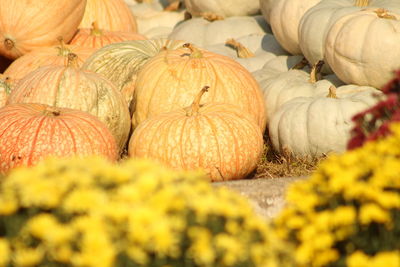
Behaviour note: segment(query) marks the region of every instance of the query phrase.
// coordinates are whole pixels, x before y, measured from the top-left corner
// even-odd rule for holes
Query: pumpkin
[[[79,69],[76,65],[76,55],[70,54],[67,66],[44,66],[27,75],[16,84],[9,97],[8,103],[38,103],[50,105],[56,107],[72,108],[87,112],[98,117],[110,130],[114,136],[120,150],[122,150],[127,141],[130,129],[130,116],[128,108],[121,94],[110,81],[98,74]]]
[[[263,138],[259,126],[236,106],[222,103],[208,103],[200,106],[201,95],[207,90],[206,86],[196,97],[191,106],[154,116],[142,122],[135,130],[130,140],[128,151],[130,157],[140,157],[149,158],[176,169],[192,170],[201,168],[207,172],[211,181],[231,180],[244,178],[255,169],[263,151]]]
[[[31,104],[10,104],[0,109],[0,173],[5,173],[14,168],[20,166],[31,166],[36,164],[48,156],[59,157],[99,155],[114,161],[118,158],[116,142],[113,136],[105,125],[94,116],[78,110],[63,108],[58,108],[46,105],[29,103]]]
[[[227,57],[223,56],[195,47],[191,44],[185,44],[183,48],[174,50],[164,51],[150,59],[141,69],[138,73],[135,86],[134,97],[135,108],[132,119],[133,128],[136,128],[141,122],[150,117],[161,113],[170,111],[190,105],[191,101],[197,93],[198,88],[201,88],[205,84],[211,87],[208,94],[203,99],[204,102],[222,102],[236,105],[245,113],[249,114],[264,132],[266,123],[265,116],[265,109],[261,91],[256,81],[248,71],[237,62]]]
[[[34,0],[36,1],[24,0],[13,1],[7,0],[0,0],[0,54],[6,57],[13,59],[17,58],[35,49],[50,46],[57,43],[57,39],[60,35],[67,42],[72,38],[83,16],[86,4],[86,0]]]
[[[324,54],[326,36],[331,27],[340,17],[370,7],[380,7],[389,9],[398,13],[400,12],[400,1],[394,0],[334,0],[336,1],[328,0],[322,0],[304,14],[300,21],[298,30],[299,38],[299,44],[302,52],[306,59],[312,64],[314,64],[320,60],[325,59]],[[331,73],[332,71],[327,63],[322,70],[325,73]]]
[[[126,3],[122,0],[87,0],[87,3],[84,15],[80,24],[78,28],[90,28],[93,22],[97,22],[99,28],[106,30],[112,31],[137,32],[137,26],[135,18]]]
[[[205,49],[210,51],[216,53],[230,57],[234,59],[251,72],[261,69],[264,64],[271,59],[279,55],[284,55],[286,53],[276,40],[272,34],[267,33],[262,35],[260,34],[254,34],[248,35],[235,39],[232,38],[225,41],[225,43],[221,44],[205,46]]]
[[[24,77],[24,76],[40,67],[50,65],[63,65],[67,64],[69,54],[72,53],[78,56],[78,60],[77,63],[80,67],[83,63],[96,49],[92,48],[86,48],[78,46],[70,45],[66,45],[63,40],[59,39],[60,44],[49,47],[44,47],[30,52],[20,57],[12,62],[9,67],[5,70],[4,74],[9,77],[12,81],[16,82]]]
[[[245,16],[257,14],[259,11],[259,0],[233,0],[229,1],[213,0],[184,0],[185,5],[189,13],[193,16],[200,16],[205,13],[211,13],[219,15],[224,17],[241,16]]]
[[[287,102],[278,109],[272,116],[269,125],[269,136],[274,149],[282,153],[290,153],[297,157],[303,157],[314,158],[333,153],[340,153],[346,150],[347,143],[351,136],[351,130],[353,127],[352,117],[359,112],[373,105],[377,100],[376,96],[380,91],[371,87],[352,85],[345,85],[337,88],[331,85],[329,94],[325,96],[297,97]]]
[[[321,79],[319,74],[323,61],[314,64],[310,72],[297,69],[292,69],[282,72],[277,72],[276,75],[265,78],[258,81],[263,92],[266,109],[267,124],[276,111],[285,103],[297,97],[308,97],[321,95],[325,95],[329,87],[333,85],[337,86],[344,84],[334,75],[330,75],[326,76]]]
[[[270,24],[271,11],[274,3],[279,1],[275,0],[260,0],[260,10],[262,15],[267,23]]]
[[[7,80],[8,80],[8,77],[3,76],[5,75],[0,74],[0,108],[6,105],[7,100],[10,93],[11,89],[10,85]]]
[[[111,44],[104,47],[95,52],[85,63],[82,67],[83,69],[98,73],[102,75],[115,84],[124,97],[127,103],[130,104],[133,97],[133,93],[135,86],[136,75],[138,71],[149,59],[157,54],[162,50],[167,49],[174,49],[182,46],[185,43],[181,41],[172,41],[164,39],[157,39],[155,40],[137,40]]]
[[[345,82],[354,84],[370,86],[380,88],[393,78],[394,71],[400,69],[400,14],[390,13],[383,9],[369,9],[352,13],[342,17],[333,24],[326,37],[325,50],[325,57],[327,62],[338,77]]]
[[[172,32],[168,37],[168,39],[179,40],[183,40],[189,43],[191,43],[200,47],[204,47],[207,45],[213,45],[223,43],[228,39],[232,38],[236,39],[249,34],[265,34],[266,32],[271,33],[270,29],[261,16],[256,16],[252,17],[246,16],[248,17],[231,17],[221,20],[210,21],[203,18],[194,18],[183,22],[176,26]]]
[[[276,39],[283,48],[290,53],[294,55],[301,55],[302,53],[299,44],[298,31],[298,27],[300,20],[306,11],[322,0],[279,0],[271,3],[271,7],[269,21],[273,33]]]
[[[79,29],[69,44],[79,46],[97,49],[101,48],[108,44],[115,43],[132,40],[144,40],[148,38],[140,34],[131,32],[113,31],[103,30],[98,27],[97,22],[92,22],[92,28],[88,29]]]

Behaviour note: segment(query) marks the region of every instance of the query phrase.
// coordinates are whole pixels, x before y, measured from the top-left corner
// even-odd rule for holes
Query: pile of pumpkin
[[[394,70],[400,67],[398,31],[400,27],[400,1],[360,0],[239,0],[234,3],[209,0],[156,0],[152,1],[116,0],[62,0],[12,1],[0,0],[0,59],[3,72],[0,86],[0,119],[0,174],[20,165],[33,165],[49,155],[61,156],[98,154],[114,161],[127,154],[131,157],[147,157],[178,169],[204,168],[212,181],[244,178],[254,170],[263,152],[263,135],[271,139],[274,149],[281,152],[285,151],[301,157],[316,157],[330,153],[344,151],[350,136],[353,115],[374,105],[381,94],[378,89],[391,78]]]

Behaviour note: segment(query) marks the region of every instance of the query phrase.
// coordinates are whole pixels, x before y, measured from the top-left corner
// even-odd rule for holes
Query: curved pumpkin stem
[[[190,57],[193,58],[201,58],[203,57],[203,53],[197,48],[194,45],[190,43],[187,43],[183,44],[183,47],[188,48],[190,51],[191,52]]]
[[[197,114],[200,108],[200,102],[202,97],[205,92],[208,92],[209,86],[204,86],[201,90],[197,95],[194,100],[192,104],[187,110],[186,115],[189,116],[193,116]]]
[[[200,13],[200,16],[204,19],[211,22],[219,20],[224,20],[224,17],[220,15],[214,13],[208,12],[202,12],[204,13]]]
[[[62,36],[58,37],[57,40],[58,40],[60,44],[57,48],[59,51],[58,55],[61,56],[67,56],[72,52],[67,48]]]
[[[320,80],[320,72],[324,63],[324,61],[323,60],[319,60],[318,62],[314,64],[311,70],[309,82],[312,83],[314,83]]]
[[[225,44],[226,45],[233,47],[236,51],[239,58],[250,58],[255,56],[254,53],[249,50],[249,49],[239,42],[232,38],[226,41]]]
[[[102,35],[102,31],[99,27],[97,22],[95,20],[92,24],[92,28],[91,29],[90,34],[96,36],[100,36]]]
[[[397,18],[395,16],[388,14],[388,10],[387,10],[383,8],[380,8],[373,11],[374,12],[375,12],[379,18],[389,19],[393,20],[397,20]]]
[[[327,96],[325,97],[332,98],[338,98],[336,93],[337,89],[335,86],[331,85],[329,88],[329,92]]]
[[[360,7],[365,7],[369,6],[369,0],[355,0],[355,6]]]

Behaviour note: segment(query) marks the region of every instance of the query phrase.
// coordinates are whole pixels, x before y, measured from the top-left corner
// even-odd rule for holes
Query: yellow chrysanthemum
[[[8,264],[11,257],[10,258],[11,253],[10,246],[7,240],[3,238],[0,238],[0,267],[4,267]]]

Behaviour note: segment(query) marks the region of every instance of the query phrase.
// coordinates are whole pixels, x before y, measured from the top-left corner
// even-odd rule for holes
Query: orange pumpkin
[[[129,8],[127,4],[122,0],[87,0],[87,4],[83,18],[78,28],[90,28],[93,22],[96,21],[98,24],[99,28],[112,31],[137,32],[137,25],[136,20]]]
[[[241,111],[237,106],[221,103],[208,103],[200,106],[200,97],[207,90],[206,86],[197,96],[191,106],[154,116],[142,122],[135,130],[129,143],[129,156],[134,157],[140,157],[149,158],[176,169],[192,170],[202,168],[208,173],[211,181],[231,180],[244,178],[255,169],[263,151],[263,137],[258,125],[246,114]]]
[[[60,35],[66,42],[70,41],[76,31],[85,11],[86,0],[20,0],[16,1],[12,0],[0,0],[0,54],[9,58],[14,59],[23,55],[32,50],[53,45],[57,43],[57,39]]]
[[[59,107],[72,108],[87,112],[98,117],[110,130],[114,136],[120,149],[124,147],[128,139],[130,128],[130,116],[128,107],[122,95],[112,83],[99,74],[79,69],[75,64],[76,56],[70,53],[67,66],[48,66],[42,67],[27,75],[16,84],[11,93],[8,99],[8,103],[39,103]]]
[[[72,45],[67,45],[60,39],[60,44],[54,46],[41,48],[28,53],[21,57],[13,61],[9,67],[5,70],[4,74],[10,78],[14,83],[23,78],[24,76],[40,67],[50,65],[66,65],[70,53],[76,54],[78,57],[77,65],[79,66],[83,65],[84,61],[91,56],[96,49],[92,48],[86,48],[78,46]]]
[[[98,49],[103,47],[106,45],[113,43],[117,43],[125,41],[134,40],[144,40],[148,38],[140,34],[131,32],[114,31],[104,30],[99,28],[96,22],[92,23],[92,28],[88,29],[79,29],[69,44],[85,47]]]
[[[204,50],[198,49],[188,44],[183,48],[174,50],[164,51],[153,57],[139,70],[135,84],[134,99],[136,107],[133,115],[132,122],[134,127],[149,117],[165,112],[170,111],[188,106],[197,93],[198,89],[205,85],[211,86],[209,92],[203,99],[204,103],[213,102],[220,102],[233,104],[240,108],[243,112],[249,114],[264,132],[266,124],[265,109],[263,97],[260,87],[249,71],[248,71],[236,61],[230,58]]]
[[[83,156],[92,155],[98,155],[103,156],[111,160],[116,160],[118,156],[116,143],[114,138],[106,126],[94,116],[84,112],[72,109],[58,108],[40,104],[11,104],[0,109],[0,173],[5,173],[18,166],[30,166],[35,164],[49,156],[64,157],[75,155]]]
[[[11,88],[7,80],[9,79],[0,73],[0,108],[6,105],[7,100],[11,90]]]

